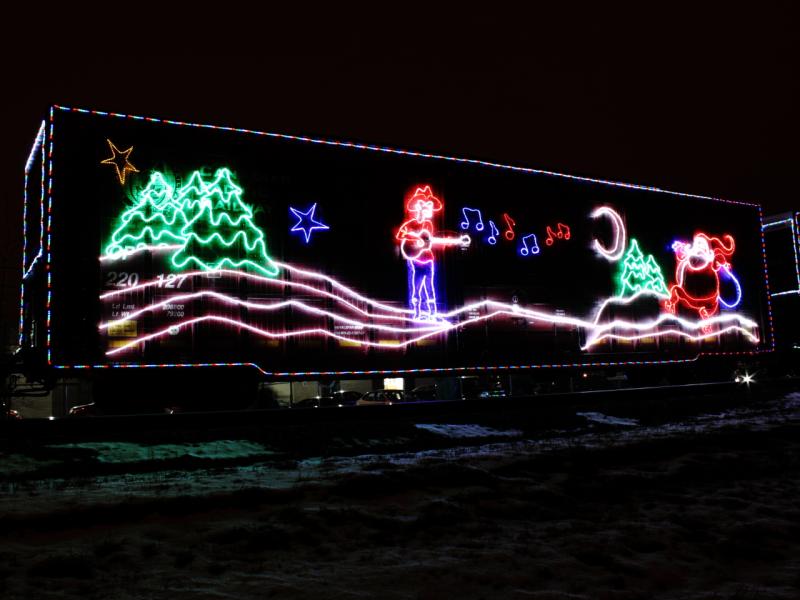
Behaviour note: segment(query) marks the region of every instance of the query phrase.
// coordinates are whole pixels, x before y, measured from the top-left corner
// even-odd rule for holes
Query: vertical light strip
[[[797,236],[798,227],[800,223],[797,219],[800,219],[800,213],[796,213],[794,218],[790,219],[792,235],[792,242],[794,254],[795,268],[798,285],[798,292],[800,292],[800,261],[798,258],[798,246],[800,245],[800,241]]]
[[[763,210],[759,204],[758,207],[758,213],[760,226],[759,231],[761,237],[761,241],[763,264],[765,282],[767,295],[766,294],[768,317],[769,327],[770,349],[774,350],[776,345],[772,312],[771,305],[771,298],[769,282],[767,257],[765,240]]]
[[[37,139],[37,143],[41,154],[40,159],[40,186],[39,209],[39,224],[38,249],[36,255],[27,268],[23,276],[27,277],[38,260],[43,255],[44,247],[44,209],[45,187],[45,160],[44,131],[45,123],[43,120]],[[30,160],[26,168],[28,172],[31,167]],[[28,174],[26,171],[26,186],[27,184]]]
[[[44,194],[44,180],[45,176],[44,165],[45,160],[44,151],[44,135],[46,123],[43,119],[25,166],[24,175],[23,206],[23,238],[22,271],[20,290],[20,308],[18,346],[22,347],[24,335],[24,308],[25,280],[42,254],[43,248],[44,218],[43,214]],[[30,266],[27,266],[28,236],[27,218],[28,212],[28,185],[30,171],[37,152],[41,152],[40,218],[39,248],[36,256],[31,262]]]
[[[46,317],[46,344],[47,364],[52,366],[52,350],[51,346],[52,338],[51,323],[52,311],[52,272],[51,249],[52,207],[53,175],[53,148],[54,126],[54,107],[51,105],[49,116],[48,146],[47,157],[47,210],[46,243],[46,262],[47,284]]]
[[[767,229],[775,227],[778,228],[786,223],[789,227],[791,232],[792,241],[791,242],[794,256],[795,268],[795,272],[797,283],[797,288],[771,293],[771,297],[793,294],[800,294],[800,262],[798,254],[798,247],[800,247],[800,241],[798,238],[798,227],[800,227],[800,220],[796,221],[796,218],[800,219],[800,213],[785,219],[775,221],[762,225],[762,233]]]

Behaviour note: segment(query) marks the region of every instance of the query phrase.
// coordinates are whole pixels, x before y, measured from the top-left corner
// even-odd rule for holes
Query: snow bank
[[[90,442],[54,445],[50,448],[79,449],[91,450],[97,453],[96,459],[102,463],[128,463],[152,460],[163,460],[190,457],[204,459],[226,459],[241,458],[271,454],[263,445],[249,441],[239,440],[220,440],[200,443],[168,444],[147,445],[127,442]]]
[[[450,438],[470,438],[493,437],[519,437],[523,435],[522,431],[516,430],[499,430],[475,424],[416,424],[417,428]]]
[[[598,412],[580,412],[575,414],[592,422],[609,425],[631,426],[635,426],[639,424],[636,419],[623,418],[606,415]]]

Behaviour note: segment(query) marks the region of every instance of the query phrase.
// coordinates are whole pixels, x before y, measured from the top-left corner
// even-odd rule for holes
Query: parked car
[[[360,398],[358,400],[356,404],[359,406],[378,405],[390,405],[405,401],[405,396],[403,392],[399,390],[375,390],[366,393]]]
[[[414,401],[434,401],[439,400],[438,387],[435,383],[430,385],[422,386],[414,388],[410,393],[410,399]]]
[[[304,398],[296,402],[292,403],[292,408],[330,408],[332,407],[339,408],[343,406],[353,406],[361,396],[360,392],[346,391],[341,391],[334,392],[328,396],[313,396],[310,398]]]
[[[340,390],[332,393],[332,397],[336,400],[337,406],[341,407],[344,406],[354,406],[362,396],[360,392],[349,390]]]
[[[335,406],[335,401],[333,397],[329,396],[314,396],[293,402],[292,407],[295,408],[315,408]]]
[[[22,417],[18,411],[9,408],[5,410],[5,417],[8,419],[13,419],[15,420],[22,419]]]
[[[355,405],[356,401],[361,397],[361,393],[349,391],[337,391],[330,395],[316,396],[304,399],[293,403],[293,408],[324,408],[350,406]]]
[[[68,414],[69,417],[77,417],[94,416],[98,413],[94,402],[86,404],[73,406],[69,409]]]

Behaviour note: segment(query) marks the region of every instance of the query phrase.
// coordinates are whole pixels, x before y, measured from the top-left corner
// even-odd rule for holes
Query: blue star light
[[[298,220],[296,224],[291,228],[290,232],[296,232],[300,231],[304,235],[306,244],[310,242],[311,232],[316,229],[328,231],[329,227],[320,221],[314,220],[314,215],[317,205],[315,202],[308,210],[304,212],[289,206],[291,211]]]

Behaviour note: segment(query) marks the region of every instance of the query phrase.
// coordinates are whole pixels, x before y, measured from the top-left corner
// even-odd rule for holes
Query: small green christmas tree
[[[111,239],[105,250],[105,254],[115,254],[147,246],[168,245],[183,245],[185,239],[181,231],[187,222],[181,205],[173,197],[174,188],[168,183],[162,172],[154,171],[146,187],[137,194],[137,201],[122,214],[119,220],[119,224],[112,234]]]
[[[639,246],[637,240],[632,238],[627,252],[624,259],[622,269],[618,279],[619,283],[618,296],[628,297],[644,290],[649,290],[657,294],[668,295],[668,290],[662,272],[651,253],[645,257]]]
[[[176,193],[176,202],[181,206],[187,221],[190,221],[200,212],[202,204],[207,192],[207,187],[202,178],[200,171],[194,171],[190,176],[187,182],[180,187]]]
[[[252,209],[241,201],[242,189],[234,183],[231,172],[224,168],[216,171],[213,182],[204,185],[198,172],[193,173],[187,185],[181,188],[187,190],[184,196],[184,211],[196,213],[183,228],[181,234],[185,240],[184,246],[171,257],[172,265],[178,269],[196,268],[211,270],[226,268],[251,270],[272,277],[278,274],[278,268],[267,253],[264,233],[254,223]],[[202,197],[189,199],[189,193],[202,189]]]

